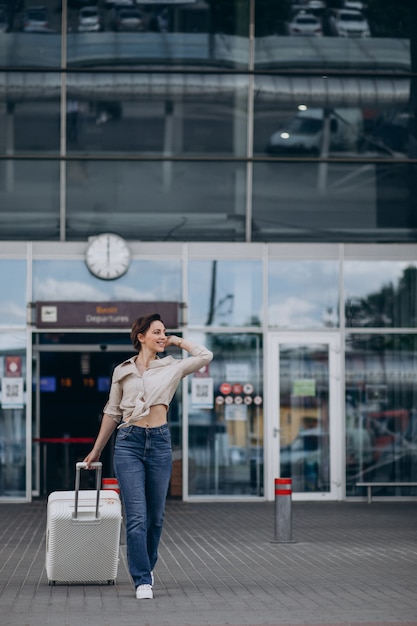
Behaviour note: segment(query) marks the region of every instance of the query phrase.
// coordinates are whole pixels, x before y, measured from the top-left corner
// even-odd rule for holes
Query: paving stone
[[[227,626],[298,626],[302,624],[312,626],[417,626],[417,502],[392,502],[292,503],[293,543],[274,543],[274,503],[258,502],[185,503],[168,501],[156,577],[154,601],[139,602],[135,598],[126,563],[126,548],[122,533],[119,573],[116,585],[48,585],[44,568],[45,550],[46,502],[41,500],[28,504],[0,504],[0,626]]]

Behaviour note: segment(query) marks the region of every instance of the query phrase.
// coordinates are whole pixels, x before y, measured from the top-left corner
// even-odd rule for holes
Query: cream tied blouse
[[[105,406],[103,411],[115,420],[121,428],[141,420],[149,414],[151,405],[162,404],[168,408],[181,379],[187,375],[197,371],[210,362],[213,358],[213,353],[204,346],[196,344],[192,344],[189,357],[182,359],[177,359],[171,356],[155,359],[141,375],[135,365],[136,355],[119,364],[114,370],[108,401]]]

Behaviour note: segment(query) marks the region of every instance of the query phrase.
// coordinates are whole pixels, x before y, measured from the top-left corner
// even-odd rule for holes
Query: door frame
[[[268,336],[268,348],[266,368],[268,396],[268,409],[266,416],[265,432],[270,434],[265,440],[266,465],[265,485],[268,500],[274,500],[274,479],[280,476],[280,421],[279,356],[280,346],[284,344],[327,344],[329,348],[329,394],[330,476],[330,491],[313,493],[293,493],[292,497],[294,501],[305,501],[342,500],[344,491],[345,461],[344,430],[344,406],[342,394],[342,363],[341,340],[340,335],[333,332],[270,332]]]

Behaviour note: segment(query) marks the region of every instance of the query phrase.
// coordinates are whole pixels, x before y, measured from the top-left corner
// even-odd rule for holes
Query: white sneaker
[[[154,574],[152,570],[151,572],[151,583],[153,587],[154,585]]]
[[[142,584],[137,587],[136,592],[136,598],[139,599],[153,599],[153,593],[152,586],[148,584]]]

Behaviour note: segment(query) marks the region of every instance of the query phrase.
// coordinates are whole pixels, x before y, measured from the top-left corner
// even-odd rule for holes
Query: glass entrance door
[[[292,477],[293,498],[302,500],[329,499],[341,499],[342,442],[340,380],[340,351],[337,337],[330,334],[285,333],[272,335],[269,388],[271,393],[270,404],[272,411],[271,465],[276,477]]]

